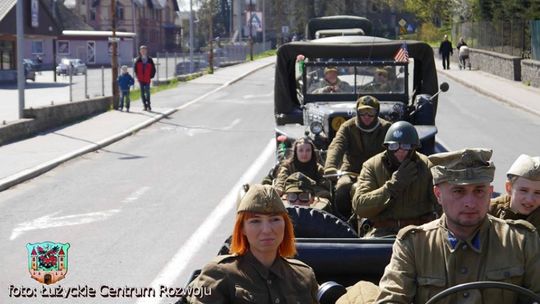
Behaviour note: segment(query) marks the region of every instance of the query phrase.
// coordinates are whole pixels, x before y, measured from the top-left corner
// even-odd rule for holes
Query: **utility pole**
[[[119,95],[117,83],[118,71],[117,44],[116,29],[117,25],[116,24],[117,20],[116,9],[116,0],[111,0],[111,9],[112,31],[112,37],[111,41],[112,51],[111,65],[112,71],[112,86],[113,102],[112,100],[113,109],[117,110],[119,99],[118,101]]]
[[[209,5],[209,15],[208,19],[209,23],[209,74],[213,74],[214,70],[213,61],[213,22],[212,18],[213,12],[212,5],[213,7],[213,2],[214,1],[210,0],[208,1]]]
[[[250,0],[249,3],[249,38],[250,56],[250,61],[253,61],[253,41],[252,24],[252,9],[253,11],[252,4],[252,0]]]
[[[193,21],[193,15],[192,0],[190,0],[190,7],[189,26],[189,61],[190,59],[189,72],[193,73],[194,68],[193,57],[193,47],[194,39],[193,32],[194,28]]]
[[[16,4],[16,27],[17,39],[16,37],[17,45],[17,83],[18,91],[19,119],[22,119],[24,115],[25,99],[25,68],[23,64],[24,49],[23,48],[24,40],[24,36],[23,7],[23,0],[18,0]],[[25,2],[29,3],[29,1],[24,1]]]

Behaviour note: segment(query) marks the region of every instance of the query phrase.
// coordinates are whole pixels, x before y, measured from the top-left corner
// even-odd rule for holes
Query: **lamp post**
[[[111,4],[112,36],[111,42],[112,50],[111,66],[112,72],[112,89],[113,99],[112,101],[113,109],[117,109],[119,100],[118,99],[119,95],[117,83],[118,72],[117,51],[116,23],[117,19],[116,12],[116,0],[111,0]]]
[[[192,73],[193,73],[194,66],[193,63],[193,37],[193,28],[194,30],[193,21],[193,17],[192,0],[190,0],[190,6],[189,25],[189,29],[190,27],[189,34],[189,61],[190,59],[189,72]]]
[[[249,38],[250,56],[250,61],[253,61],[253,42],[252,23],[252,0],[250,0],[249,3]]]
[[[16,37],[17,45],[17,76],[18,98],[18,102],[19,110],[18,108],[19,119],[22,119],[24,115],[25,99],[25,68],[23,64],[24,48],[23,50],[24,36],[23,11],[23,0],[18,0],[16,4],[16,27],[17,39]]]

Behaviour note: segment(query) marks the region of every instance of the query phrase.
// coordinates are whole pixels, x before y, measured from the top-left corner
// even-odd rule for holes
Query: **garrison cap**
[[[276,213],[287,212],[287,211],[283,202],[275,190],[272,186],[256,184],[251,186],[244,196],[241,199],[237,209],[237,213],[244,211],[259,213]]]
[[[434,154],[428,157],[431,162],[434,166],[430,169],[433,177],[433,184],[436,185],[445,182],[458,185],[463,185],[492,182],[494,177],[495,168],[494,164],[490,160],[492,154],[492,150],[480,148],[468,148],[463,150]]]
[[[540,156],[532,157],[525,154],[521,154],[512,165],[508,171],[507,174],[508,177],[515,176],[523,177],[524,178],[535,181],[540,181]]]
[[[374,97],[369,95],[365,95],[357,99],[356,108],[357,111],[364,109],[374,109],[378,112],[380,108],[380,104],[378,99]]]
[[[288,177],[285,182],[285,192],[308,192],[313,191],[313,187],[317,184],[314,180],[304,174],[300,172],[295,172]]]

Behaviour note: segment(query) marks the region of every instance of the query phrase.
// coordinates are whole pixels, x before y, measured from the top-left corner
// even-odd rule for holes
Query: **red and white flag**
[[[406,43],[404,41],[402,45],[394,57],[394,60],[397,62],[407,62],[409,61],[409,57]]]

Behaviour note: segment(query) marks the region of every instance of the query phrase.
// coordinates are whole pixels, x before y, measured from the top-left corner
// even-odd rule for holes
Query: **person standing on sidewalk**
[[[130,104],[130,87],[134,85],[134,78],[130,75],[128,71],[128,67],[124,64],[121,68],[122,74],[118,77],[117,82],[119,86],[121,94],[120,96],[119,105],[119,110],[122,111],[123,109],[124,104],[124,100],[125,98],[126,106],[126,111],[129,112]]]
[[[136,58],[134,65],[134,72],[140,85],[141,91],[141,98],[143,102],[144,106],[144,110],[151,111],[150,94],[150,89],[151,79],[155,76],[156,72],[156,68],[154,63],[152,59],[148,54],[147,45],[141,45],[139,49],[140,49],[140,56]]]
[[[453,49],[452,44],[448,39],[448,35],[444,35],[444,39],[441,43],[439,49],[439,53],[442,57],[443,67],[443,69],[450,69],[450,56],[453,55]]]

